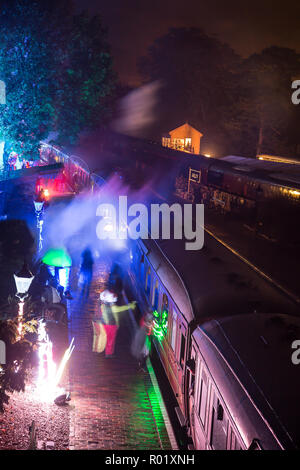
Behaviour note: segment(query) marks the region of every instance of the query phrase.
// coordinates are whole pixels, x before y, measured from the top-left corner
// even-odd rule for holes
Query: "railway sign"
[[[191,168],[189,168],[188,186],[188,194],[190,191],[190,183],[193,182],[199,184],[200,184],[201,180],[201,171],[199,170],[194,170]]]
[[[199,184],[201,181],[201,171],[197,170],[193,170],[192,168],[189,168],[189,182],[191,181]]]

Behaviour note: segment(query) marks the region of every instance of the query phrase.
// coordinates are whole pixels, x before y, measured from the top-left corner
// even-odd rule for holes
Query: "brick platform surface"
[[[114,358],[105,358],[104,354],[92,353],[92,325],[91,321],[99,307],[98,300],[107,276],[107,263],[99,260],[96,264],[89,298],[87,302],[82,302],[78,294],[73,300],[69,301],[70,331],[70,337],[75,337],[75,349],[72,356],[70,366],[70,382],[72,402],[70,433],[70,449],[140,450],[147,449],[153,450],[172,449],[160,407],[159,399],[154,389],[148,373],[139,371],[135,360],[130,353],[133,327],[128,312],[121,313],[120,327],[118,333]],[[75,293],[76,274],[71,284]]]

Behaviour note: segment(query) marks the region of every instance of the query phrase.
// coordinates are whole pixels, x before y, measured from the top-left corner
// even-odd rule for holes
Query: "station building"
[[[203,135],[202,133],[187,123],[172,130],[167,134],[162,137],[162,144],[163,146],[190,153],[196,154],[200,154],[200,141]]]

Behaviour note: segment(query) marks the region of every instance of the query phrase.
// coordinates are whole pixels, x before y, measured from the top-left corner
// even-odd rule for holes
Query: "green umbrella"
[[[71,267],[72,265],[72,261],[70,256],[64,248],[55,248],[57,249],[52,249],[48,250],[42,259],[43,263],[49,266],[59,267],[62,268]]]

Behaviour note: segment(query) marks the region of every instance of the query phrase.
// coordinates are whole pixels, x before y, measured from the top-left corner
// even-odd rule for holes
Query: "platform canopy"
[[[54,248],[56,249],[52,249],[48,250],[42,259],[43,263],[49,266],[51,266],[63,268],[71,267],[72,266],[72,262],[71,258],[66,249],[62,248]]]

